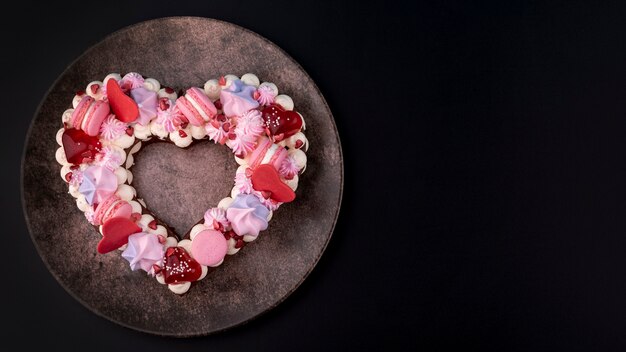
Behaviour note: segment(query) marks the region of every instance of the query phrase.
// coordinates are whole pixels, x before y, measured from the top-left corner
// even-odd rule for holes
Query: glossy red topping
[[[73,164],[79,164],[89,160],[94,160],[97,153],[101,150],[102,146],[98,138],[87,135],[84,131],[73,128],[64,130],[62,137],[62,142],[67,161]]]
[[[262,110],[262,114],[267,134],[275,141],[280,141],[293,135],[300,131],[302,127],[302,120],[298,112],[285,110],[283,107],[278,104],[272,104]]]
[[[185,249],[181,247],[170,247],[166,250],[163,262],[164,264],[163,269],[164,281],[168,284],[177,284],[185,282],[192,282],[198,280],[202,273],[201,265],[189,255]]]

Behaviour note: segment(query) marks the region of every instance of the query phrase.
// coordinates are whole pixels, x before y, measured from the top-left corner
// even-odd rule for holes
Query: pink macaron
[[[194,259],[200,264],[213,267],[220,265],[227,253],[228,247],[227,241],[221,232],[214,230],[204,230],[195,235],[192,241],[191,252]]]
[[[278,171],[282,163],[288,154],[287,150],[283,147],[272,142],[269,138],[263,136],[259,138],[256,147],[252,153],[249,160],[249,164],[252,169],[256,168],[259,164],[272,164]]]
[[[201,126],[205,121],[209,121],[217,113],[217,109],[202,89],[193,87],[188,89],[185,95],[178,98],[176,104],[178,108],[189,121],[192,125]]]
[[[85,94],[79,103],[72,114],[71,119],[72,126],[77,129],[81,129],[91,136],[97,136],[100,131],[100,127],[105,118],[109,115],[110,109],[108,102],[101,100],[97,100]]]
[[[132,207],[129,203],[125,201],[120,199],[117,195],[113,194],[97,206],[94,216],[94,224],[99,225],[106,223],[109,219],[113,218],[118,217],[130,218],[132,211]]]

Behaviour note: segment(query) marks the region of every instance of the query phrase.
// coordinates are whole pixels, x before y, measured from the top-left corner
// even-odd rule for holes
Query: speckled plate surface
[[[323,97],[311,79],[295,61],[275,45],[255,33],[231,24],[210,19],[181,17],[160,19],[141,23],[114,33],[88,50],[65,71],[53,85],[37,111],[25,147],[22,182],[24,207],[33,241],[50,271],[66,290],[95,313],[130,328],[161,335],[182,336],[205,335],[241,324],[276,306],[298,287],[315,266],[330,239],[340,208],[343,180],[343,163],[339,139],[332,115]],[[226,258],[225,263],[203,280],[194,284],[187,294],[179,297],[141,272],[132,272],[119,252],[97,255],[96,246],[100,236],[79,211],[60,176],[60,166],[55,162],[56,136],[62,112],[70,106],[73,94],[94,80],[102,80],[107,73],[135,71],[178,89],[203,85],[207,79],[230,73],[238,75],[253,71],[263,81],[275,82],[282,93],[290,95],[305,118],[307,126],[305,133],[310,142],[307,171],[300,178],[296,201],[281,207],[275,214],[267,231],[237,254]],[[228,148],[201,140],[184,151],[170,144],[157,143],[147,146],[137,155],[133,183],[152,211],[182,234],[202,216],[205,210],[229,194],[237,165]]]

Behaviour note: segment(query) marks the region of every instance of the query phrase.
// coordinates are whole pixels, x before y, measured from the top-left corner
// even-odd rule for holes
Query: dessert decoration
[[[281,204],[295,200],[299,177],[306,168],[308,141],[303,132],[305,125],[301,114],[293,110],[294,104],[290,97],[279,92],[275,83],[261,82],[255,74],[247,73],[240,77],[229,75],[207,81],[202,88],[189,87],[180,98],[175,90],[153,79],[132,72],[122,76],[115,73],[109,74],[101,81],[93,81],[73,98],[72,107],[64,112],[62,117],[63,127],[57,132],[56,139],[59,146],[55,155],[61,167],[60,177],[68,184],[69,192],[86,218],[102,235],[96,249],[103,256],[118,249],[133,271],[142,271],[177,294],[188,292],[192,283],[205,278],[211,269],[220,266],[227,256],[235,254],[248,243],[262,237],[274,212]],[[169,141],[182,149],[199,140],[208,140],[231,149],[235,162],[239,165],[230,194],[204,213],[203,217],[184,235],[178,234],[154,216],[132,186],[133,175],[130,171],[137,153],[148,143]]]

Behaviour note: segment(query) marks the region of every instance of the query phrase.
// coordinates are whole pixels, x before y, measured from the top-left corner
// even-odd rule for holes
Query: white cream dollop
[[[121,199],[125,201],[129,201],[133,199],[135,197],[136,193],[135,189],[131,186],[124,184],[122,184],[118,186],[116,193],[120,199]]]
[[[55,156],[56,160],[59,164],[64,166],[68,165],[72,165],[67,161],[66,156],[63,147],[59,147],[56,151]]]
[[[210,228],[206,225],[202,223],[194,225],[190,231],[190,235],[189,236],[192,241],[199,232],[209,229]]]
[[[290,96],[283,94],[281,94],[277,96],[276,95],[275,102],[282,106],[285,110],[289,110],[290,111],[294,109],[294,105],[293,101]]]
[[[176,294],[181,295],[185,293],[190,289],[191,283],[189,282],[183,282],[185,283],[175,284],[168,284],[168,288],[173,292]]]
[[[135,136],[133,135],[130,136],[125,133],[119,137],[111,142],[113,144],[123,149],[125,149],[131,146],[135,141]]]
[[[148,125],[144,126],[139,124],[135,124],[133,128],[134,128],[134,136],[139,139],[141,140],[145,140],[149,138],[152,134],[150,125]]]
[[[289,156],[291,156],[300,170],[300,174],[301,174],[305,171],[307,162],[307,158],[305,153],[300,149],[290,149],[288,152]]]
[[[258,77],[252,73],[247,73],[241,76],[241,81],[247,85],[253,86],[255,87],[259,87],[260,82]]]
[[[181,148],[184,148],[190,145],[193,141],[190,128],[189,129],[189,125],[187,128],[171,132],[169,135],[170,140],[177,146]],[[181,136],[180,131],[183,131],[185,136],[183,137]]]
[[[168,93],[167,90],[169,89],[165,88],[161,88],[158,92],[157,94],[159,98],[163,98],[165,97],[173,101],[175,101],[177,98],[178,97],[176,92],[172,89],[171,93]]]
[[[72,109],[66,109],[62,115],[62,122],[67,124],[70,127],[72,127],[71,122],[71,117],[74,111],[73,107]]]
[[[204,85],[204,90],[207,96],[213,101],[219,99],[221,91],[222,86],[221,88],[217,79],[209,79]]]
[[[116,81],[120,81],[122,78],[120,74],[116,73],[110,73],[103,79],[103,83],[106,85],[109,79],[115,79]]]
[[[275,98],[278,94],[278,89],[276,85],[274,83],[270,82],[264,82],[260,84],[259,88],[262,87],[269,87],[273,93],[273,95]]]
[[[88,84],[86,88],[86,94],[97,100],[100,100],[104,98],[104,91],[103,89],[104,83],[100,81],[93,81]],[[93,88],[91,87],[96,86],[98,87]]]
[[[146,78],[144,81],[143,86],[144,88],[154,92],[158,92],[159,91],[161,86],[159,82],[156,79],[152,78]]]
[[[150,127],[151,133],[157,136],[162,139],[165,139],[169,134],[162,124],[157,123],[155,119],[150,123]]]
[[[218,203],[217,207],[225,210],[231,205],[234,200],[233,198],[229,197],[225,197]]]

